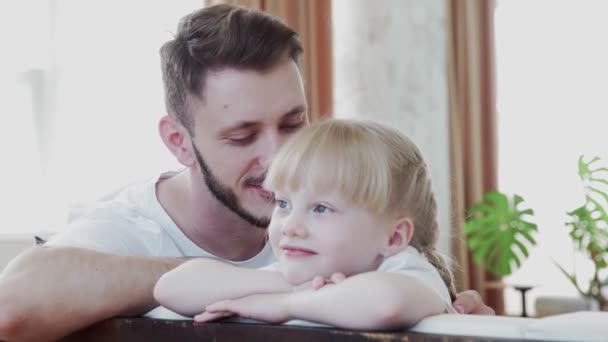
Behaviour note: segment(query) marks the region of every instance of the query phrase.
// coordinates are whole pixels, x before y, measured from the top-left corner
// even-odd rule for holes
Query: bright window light
[[[608,4],[603,0],[567,1],[543,0],[509,0],[499,2],[496,11],[496,32],[499,169],[499,187],[502,192],[521,194],[535,213],[535,221],[539,226],[538,245],[520,270],[504,280],[511,284],[530,284],[536,286],[528,295],[528,309],[535,313],[534,303],[537,296],[578,296],[575,289],[553,263],[553,259],[571,271],[575,267],[582,278],[589,278],[592,269],[580,255],[575,254],[565,223],[567,219],[566,212],[576,208],[583,203],[583,191],[577,173],[577,162],[579,155],[598,156],[608,165],[608,105],[607,99],[608,67],[608,46],[605,42],[608,22],[604,19]],[[517,314],[521,312],[520,295],[512,291],[507,291],[506,313]]]
[[[0,73],[4,129],[0,137],[0,148],[3,156],[0,199],[2,225],[0,233],[25,233],[61,230],[66,218],[66,208],[76,203],[90,201],[136,180],[156,175],[179,166],[162,144],[157,132],[157,120],[165,113],[160,72],[159,48],[175,32],[179,18],[202,6],[202,0],[158,1],[132,0],[81,1],[77,0],[10,0],[0,2],[0,41],[3,51]]]

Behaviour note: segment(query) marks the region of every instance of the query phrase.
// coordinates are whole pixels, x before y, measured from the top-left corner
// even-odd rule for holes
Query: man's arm
[[[196,259],[187,262],[162,276],[154,289],[154,296],[159,303],[165,307],[186,316],[191,316],[204,312],[206,305],[222,300],[240,298],[251,294],[285,292],[291,291],[292,287],[288,284],[279,272],[266,271],[241,268],[225,262],[211,259]]]
[[[0,340],[53,340],[101,320],[116,316],[138,315],[156,306],[152,293],[154,285],[161,275],[184,262],[177,259],[160,259],[120,256],[83,249],[67,247],[36,247],[25,252],[13,260],[0,276]]]

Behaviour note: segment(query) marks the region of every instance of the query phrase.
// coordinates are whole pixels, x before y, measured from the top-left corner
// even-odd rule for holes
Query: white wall
[[[18,254],[28,248],[35,246],[35,241],[33,235],[6,235],[0,234],[0,273],[8,263]]]
[[[449,166],[446,37],[445,27],[446,3],[442,0],[333,0],[332,10],[334,54],[334,112],[337,117],[357,117],[378,120],[392,125],[410,136],[423,151],[431,168],[439,210],[440,239],[439,248],[443,253],[449,253],[450,239],[449,198],[450,170]]]

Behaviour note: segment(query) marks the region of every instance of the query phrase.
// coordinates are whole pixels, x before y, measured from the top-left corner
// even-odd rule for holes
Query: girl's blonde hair
[[[336,190],[353,203],[363,207],[379,215],[392,215],[398,217],[409,217],[413,221],[415,229],[410,244],[421,252],[437,270],[446,284],[453,299],[456,298],[452,275],[445,262],[436,250],[438,233],[436,200],[432,191],[428,168],[419,149],[411,140],[397,130],[374,122],[349,120],[330,119],[319,122],[301,130],[282,147],[273,161],[266,178],[264,186],[271,191],[282,189],[296,190],[301,186],[311,186],[316,190]]]

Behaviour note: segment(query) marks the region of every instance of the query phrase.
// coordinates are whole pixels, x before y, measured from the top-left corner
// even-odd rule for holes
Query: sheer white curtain
[[[521,194],[534,212],[539,227],[538,246],[521,270],[504,280],[516,284],[532,284],[537,286],[530,293],[528,307],[534,311],[534,299],[538,296],[576,296],[576,291],[551,261],[555,260],[571,271],[574,266],[586,285],[591,270],[590,265],[580,256],[575,254],[565,226],[566,212],[583,204],[583,193],[577,173],[578,155],[599,156],[608,164],[608,104],[606,100],[608,77],[608,46],[605,42],[608,25],[605,15],[608,4],[602,0],[509,0],[498,2],[496,13],[496,26],[499,134],[499,186],[502,191]],[[519,294],[508,293],[507,312],[520,313]]]
[[[159,1],[129,0],[84,1],[80,0],[13,0],[0,3],[0,43],[8,48],[3,49],[0,82],[3,130],[0,139],[2,157],[0,201],[0,233],[23,233],[35,231],[61,229],[68,205],[89,201],[135,180],[151,176],[178,165],[161,143],[157,133],[157,120],[164,112],[158,50],[175,30],[180,17],[201,6],[201,0]]]

